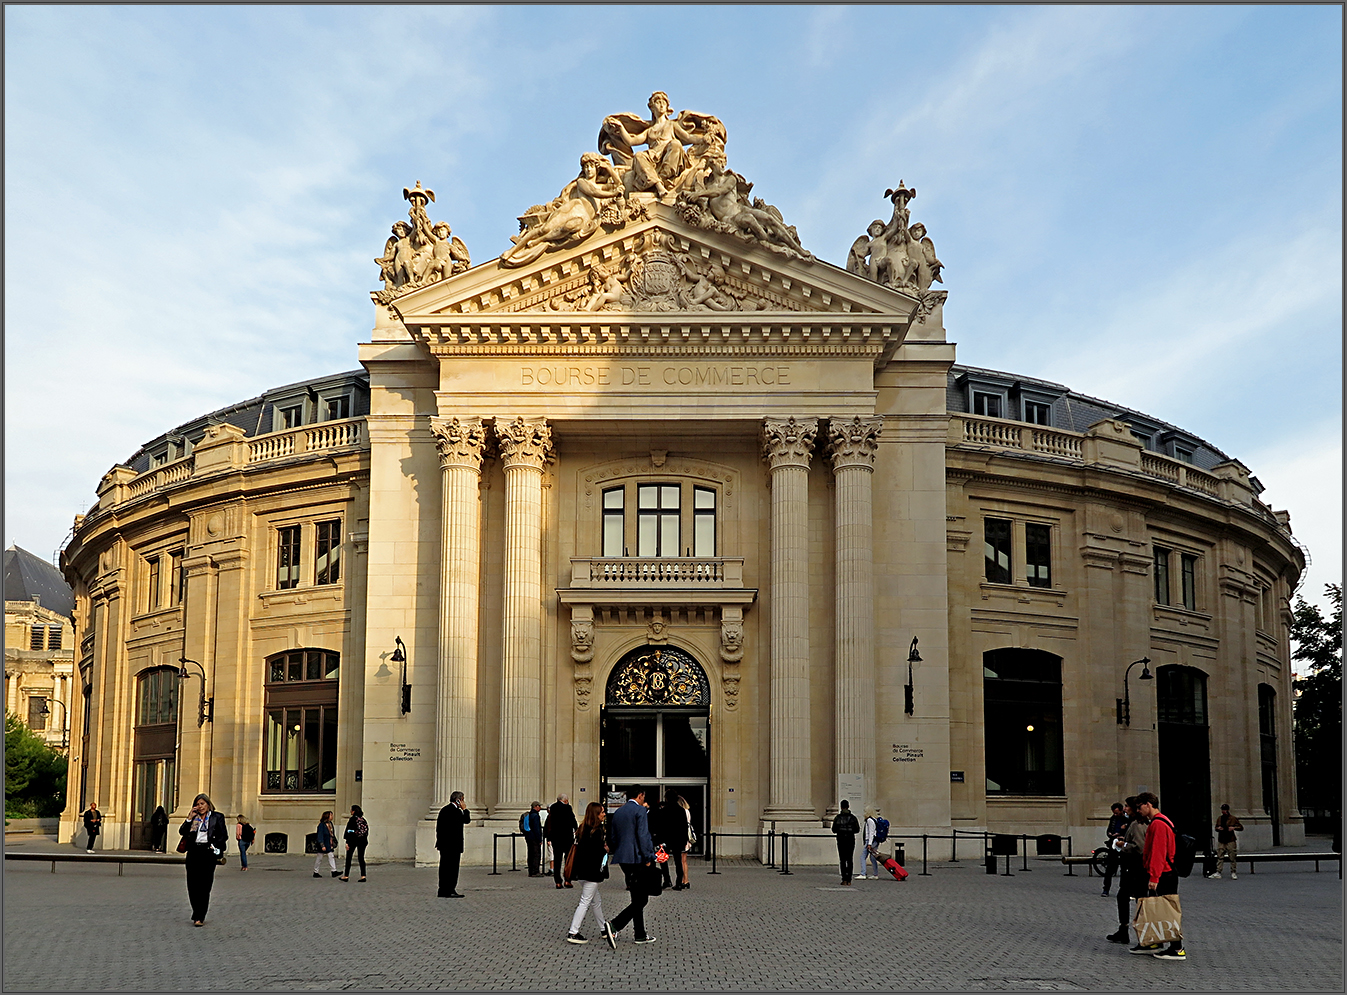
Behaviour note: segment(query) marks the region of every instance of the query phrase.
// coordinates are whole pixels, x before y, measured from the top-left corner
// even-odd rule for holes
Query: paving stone
[[[582,947],[563,942],[580,889],[556,890],[550,880],[465,867],[460,885],[464,900],[437,899],[435,870],[402,864],[372,864],[368,883],[311,878],[312,857],[257,854],[242,874],[234,852],[218,872],[206,928],[191,928],[182,868],[138,865],[86,865],[5,863],[3,984],[6,991],[157,990],[509,990],[571,991],[638,978],[647,990],[777,991],[870,990],[1073,991],[1133,989],[1191,991],[1339,991],[1343,989],[1342,885],[1334,866],[1316,874],[1310,864],[1269,865],[1234,882],[1191,877],[1181,884],[1188,961],[1168,962],[1132,956],[1103,937],[1115,928],[1116,901],[1100,897],[1098,878],[1064,875],[1062,865],[1036,859],[1012,877],[986,875],[974,861],[932,865],[928,877],[917,862],[908,881],[866,880],[841,889],[833,872],[804,866],[788,877],[751,862],[725,862],[717,876],[698,860],[690,863],[692,890],[651,898],[646,923],[659,942],[637,947],[628,926],[613,952],[601,940],[590,916],[581,930],[592,940]],[[626,893],[611,880],[601,892],[609,918],[626,906]]]

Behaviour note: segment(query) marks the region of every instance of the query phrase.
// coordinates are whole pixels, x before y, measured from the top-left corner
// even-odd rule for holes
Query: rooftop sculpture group
[[[418,180],[414,188],[404,188],[403,197],[410,202],[409,215],[410,223],[399,221],[392,226],[392,235],[386,242],[383,256],[376,259],[386,289],[375,294],[375,300],[386,303],[415,289],[440,281],[469,268],[471,264],[469,252],[462,240],[452,235],[450,227],[446,222],[431,223],[426,211],[426,204],[435,200],[433,191],[423,188]]]
[[[943,266],[937,257],[925,226],[919,223],[909,226],[910,214],[907,204],[916,197],[916,188],[906,188],[901,179],[897,188],[886,190],[884,196],[892,201],[894,208],[892,217],[887,224],[878,218],[869,225],[868,235],[857,238],[849,251],[846,270],[888,287],[921,295],[929,291],[933,282],[944,282],[940,274]]]

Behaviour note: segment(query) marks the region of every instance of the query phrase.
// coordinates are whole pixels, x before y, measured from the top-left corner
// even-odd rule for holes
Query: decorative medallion
[[[692,656],[679,649],[666,646],[650,646],[629,653],[612,672],[607,682],[606,702],[611,705],[710,705],[709,682],[704,670]]]

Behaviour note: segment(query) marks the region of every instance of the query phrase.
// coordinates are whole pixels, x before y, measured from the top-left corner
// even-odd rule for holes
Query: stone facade
[[[489,861],[492,832],[511,832],[527,803],[565,793],[581,805],[634,778],[697,793],[702,831],[821,830],[842,797],[881,809],[897,833],[981,829],[1096,837],[1119,795],[1197,776],[1172,745],[1207,729],[1210,803],[1230,802],[1244,819],[1250,844],[1273,841],[1260,767],[1260,700],[1281,736],[1270,763],[1279,839],[1297,837],[1286,612],[1304,561],[1284,517],[1263,507],[1246,468],[1223,458],[1208,469],[1145,447],[1118,408],[1078,428],[1026,406],[979,416],[951,402],[966,378],[945,335],[938,260],[922,225],[909,225],[907,187],[846,270],[813,258],[777,212],[724,164],[724,125],[707,115],[670,115],[656,93],[650,116],[614,115],[563,194],[525,213],[512,250],[470,269],[465,248],[425,214],[433,195],[417,185],[381,259],[372,336],[359,346],[358,406],[312,409],[344,417],[282,425],[259,414],[254,432],[217,419],[163,466],[114,467],[62,559],[78,598],[81,680],[91,688],[92,733],[75,748],[103,807],[111,845],[130,843],[146,759],[175,759],[176,815],[198,789],[296,846],[323,809],[364,805],[380,856],[433,861],[433,815],[459,789],[473,813],[467,860]],[[1006,746],[989,739],[988,652],[1034,650],[1060,662],[1049,752],[1023,767],[1053,775],[1032,791],[1011,791],[988,775],[987,758]],[[180,666],[179,750],[151,755],[156,730],[136,714],[138,680],[197,660],[210,700],[195,723],[196,667]],[[1177,665],[1205,682],[1198,711],[1158,715],[1157,696],[1132,673],[1126,725],[1119,699],[1127,665],[1145,656],[1172,700]],[[182,603],[147,602],[148,563],[181,556]],[[338,521],[341,578],[322,584],[323,530]],[[1176,604],[1158,599],[1156,550],[1174,552]],[[989,518],[1005,530],[1004,575],[989,576]],[[792,847],[792,859],[825,861],[829,847]],[[726,840],[721,852],[753,851],[752,841]]]

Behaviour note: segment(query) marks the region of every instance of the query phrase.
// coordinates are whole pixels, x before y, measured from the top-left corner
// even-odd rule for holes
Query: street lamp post
[[[1149,658],[1145,657],[1133,662],[1127,667],[1124,677],[1124,697],[1117,700],[1117,724],[1130,727],[1130,696],[1128,684],[1128,679],[1131,669],[1139,664],[1143,666],[1143,671],[1139,676],[1139,680],[1152,681],[1153,676],[1148,667]]]
[[[207,720],[213,722],[213,696],[207,697],[206,692],[206,676],[203,665],[196,661],[180,657],[181,668],[179,672],[179,680],[186,680],[191,676],[186,665],[191,664],[199,668],[201,679],[201,686],[199,704],[198,725],[199,729]]]
[[[62,734],[62,742],[61,747],[62,751],[68,750],[68,709],[63,702],[54,697],[50,701],[51,704],[61,705],[63,711]],[[45,717],[53,714],[45,701],[39,713]]]

